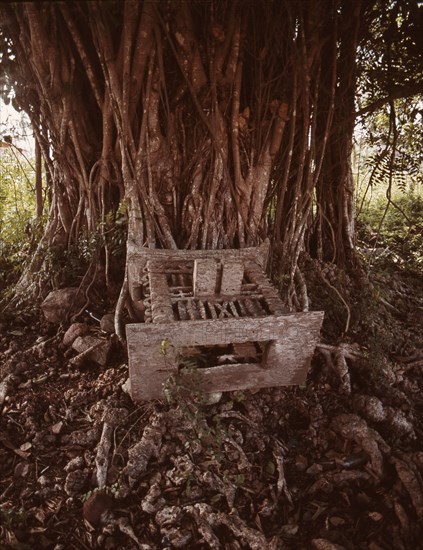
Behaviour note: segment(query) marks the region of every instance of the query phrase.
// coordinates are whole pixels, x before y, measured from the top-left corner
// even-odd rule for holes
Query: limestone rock
[[[115,332],[114,323],[114,315],[113,313],[110,313],[103,315],[100,322],[100,326],[101,330],[107,333],[112,334]]]
[[[79,336],[84,336],[88,330],[88,326],[84,323],[72,323],[64,335],[62,344],[67,347],[71,345],[75,340]]]
[[[87,352],[91,348],[93,348],[87,355],[86,359],[93,361],[103,367],[106,364],[108,355],[111,347],[111,343],[107,340],[91,335],[84,336],[80,336],[76,338],[71,347],[80,354]]]
[[[75,313],[82,307],[85,301],[82,291],[74,287],[70,287],[50,292],[41,305],[42,310],[47,321],[53,324],[59,324],[64,321],[70,314]]]
[[[67,495],[72,496],[76,495],[82,492],[84,489],[88,479],[89,471],[87,468],[80,470],[73,470],[67,474],[65,482],[64,489]]]

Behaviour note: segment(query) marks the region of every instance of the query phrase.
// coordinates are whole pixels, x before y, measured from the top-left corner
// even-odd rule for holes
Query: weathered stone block
[[[72,348],[80,354],[81,354],[87,351],[91,348],[94,348],[87,354],[87,359],[93,361],[103,367],[106,364],[108,355],[111,347],[111,343],[107,340],[102,339],[92,335],[78,337],[73,343]]]
[[[67,347],[71,346],[77,337],[82,336],[86,334],[88,330],[88,326],[84,323],[72,323],[69,327],[65,333],[62,341],[63,345]]]
[[[41,308],[47,321],[54,324],[59,324],[63,322],[72,314],[77,313],[84,304],[85,298],[82,291],[78,288],[70,287],[50,292],[41,305]]]

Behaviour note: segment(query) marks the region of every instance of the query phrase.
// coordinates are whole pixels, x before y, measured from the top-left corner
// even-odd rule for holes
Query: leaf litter
[[[423,495],[422,336],[414,327],[407,326],[413,346],[407,350],[395,350],[390,362],[377,371],[367,358],[367,350],[348,341],[338,346],[321,343],[316,352],[306,386],[224,394],[218,402],[209,404],[200,400],[134,404],[122,388],[128,378],[125,358],[112,342],[112,355],[104,367],[91,361],[71,361],[76,353],[62,343],[63,334],[52,335],[50,326],[40,322],[30,326],[9,326],[0,339],[0,548],[83,549],[89,548],[158,550],[175,548],[244,550],[253,549],[381,550],[418,548],[422,537]]]

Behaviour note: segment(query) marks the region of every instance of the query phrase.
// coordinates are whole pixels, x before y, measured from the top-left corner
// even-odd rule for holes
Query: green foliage
[[[412,157],[405,155],[400,155],[392,159],[389,151],[385,148],[381,153],[377,152],[369,156],[364,163],[366,167],[371,170],[371,174],[368,186],[373,187],[377,185],[383,185],[386,187],[392,185],[405,192],[412,177],[418,174],[418,168]]]
[[[12,506],[8,507],[5,503],[0,506],[0,524],[4,529],[12,532],[16,529],[21,529],[26,527],[28,517],[28,513],[22,508],[17,508]]]
[[[180,410],[185,421],[191,425],[193,433],[192,445],[195,446],[199,441],[210,454],[211,458],[221,461],[223,456],[223,444],[228,435],[226,429],[222,424],[217,414],[210,419],[209,404],[209,395],[200,388],[200,375],[197,361],[192,358],[184,357],[177,355],[176,360],[178,367],[178,372],[168,378],[164,387],[164,393],[169,403]],[[166,358],[170,350],[170,343],[164,339],[161,346],[161,354]]]
[[[16,150],[12,147],[0,149],[0,292],[16,280],[24,267],[31,247],[38,238],[41,232],[42,220],[35,219],[35,202],[34,171],[31,163]]]
[[[382,183],[386,186],[390,179],[405,179],[408,186],[422,183],[423,143],[423,135],[421,128],[423,112],[421,95],[412,98],[397,100],[390,105],[386,105],[378,111],[367,116],[365,123],[359,127],[360,146],[367,149],[363,166],[371,169],[370,183],[372,186]]]
[[[406,261],[421,263],[421,254],[417,251],[421,244],[421,230],[422,220],[420,203],[423,191],[423,134],[421,130],[423,115],[423,103],[421,83],[423,78],[420,52],[421,18],[423,7],[414,2],[399,2],[395,0],[387,4],[379,1],[368,5],[364,13],[369,32],[364,35],[365,46],[358,50],[358,75],[356,99],[358,110],[367,113],[357,129],[359,162],[357,166],[358,210],[360,237],[365,241],[369,239],[379,247],[384,246],[398,254]],[[376,239],[375,233],[381,233]]]
[[[423,135],[421,125],[423,113],[421,96],[405,99],[398,99],[369,115],[357,135],[358,140],[356,152],[357,185],[357,220],[358,236],[363,249],[375,248],[376,252],[372,256],[372,261],[386,259],[410,267],[421,267],[423,263],[422,251],[423,239]]]
[[[121,259],[124,257],[126,248],[127,226],[127,202],[122,200],[116,212],[111,211],[105,216],[105,221],[100,223],[99,227],[99,231],[104,237],[104,244],[106,244],[112,256],[117,259]]]
[[[361,213],[358,219],[358,234],[361,241],[367,243],[365,248],[377,247],[372,259],[384,260],[388,259],[403,267],[421,269],[423,265],[423,192],[412,191],[405,193],[397,193],[392,204],[387,207],[386,197],[380,195],[368,203]]]
[[[418,2],[400,1],[394,0],[389,3],[379,0],[370,3],[365,7],[364,16],[366,24],[366,30],[363,36],[364,44],[359,50],[358,54],[359,88],[359,97],[363,106],[370,104],[380,98],[385,97],[397,87],[412,87],[414,83],[422,82],[423,72],[421,62],[421,19],[423,8]]]
[[[80,234],[77,242],[67,247],[50,245],[46,249],[39,251],[43,259],[43,269],[33,277],[38,277],[40,286],[48,285],[54,288],[60,285],[71,286],[80,284],[89,269],[99,265],[104,259],[104,251],[106,247],[110,256],[117,264],[121,263],[125,256],[125,249],[127,229],[126,204],[123,200],[117,212],[107,214],[104,222],[100,222],[94,232],[86,231]]]

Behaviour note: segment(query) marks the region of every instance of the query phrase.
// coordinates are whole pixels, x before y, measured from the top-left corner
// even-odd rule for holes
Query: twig
[[[92,352],[100,347],[104,344],[103,340],[91,346],[70,360],[69,363],[73,366],[80,366],[84,361],[91,353]]]
[[[103,427],[101,438],[97,448],[97,452],[95,460],[96,465],[97,469],[96,472],[97,481],[99,489],[103,489],[106,485],[107,481],[108,463],[109,463],[108,456],[110,451],[112,440],[113,427],[105,421]]]
[[[291,505],[293,504],[291,495],[288,489],[286,480],[284,472],[284,465],[283,450],[282,446],[276,443],[273,451],[273,455],[276,461],[278,471],[277,492],[279,496],[283,492],[285,496]]]

